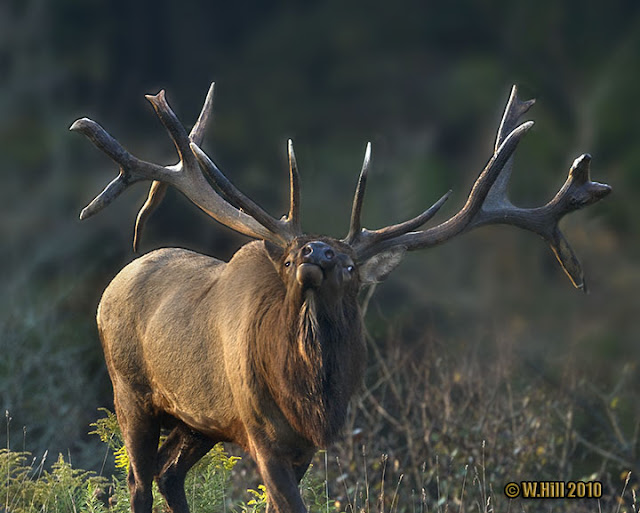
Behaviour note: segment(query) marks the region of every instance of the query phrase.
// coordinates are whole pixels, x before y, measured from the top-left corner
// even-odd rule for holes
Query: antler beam
[[[591,157],[585,154],[575,160],[566,182],[552,200],[542,207],[534,208],[520,208],[513,205],[507,197],[507,187],[512,167],[513,154],[522,137],[534,125],[531,121],[518,125],[519,119],[533,104],[534,100],[520,101],[514,85],[498,131],[494,154],[474,184],[465,204],[459,212],[446,221],[434,227],[420,231],[409,231],[417,227],[412,221],[372,232],[358,226],[366,174],[364,166],[354,200],[354,216],[357,209],[357,221],[352,220],[350,232],[347,238],[356,250],[359,260],[363,261],[378,253],[398,248],[410,251],[435,246],[476,227],[492,224],[509,224],[537,233],[549,243],[558,260],[576,288],[587,291],[582,268],[575,254],[557,224],[566,214],[597,202],[612,191],[608,185],[591,181],[589,166]],[[446,198],[446,194],[431,208],[436,210]],[[394,233],[389,236],[387,230]]]
[[[69,129],[82,133],[121,167],[119,174],[81,213],[80,219],[85,219],[95,214],[107,206],[133,183],[144,180],[153,180],[146,202],[138,213],[134,241],[134,251],[137,247],[141,231],[147,218],[161,200],[168,185],[174,186],[207,214],[232,229],[253,238],[268,240],[283,247],[299,233],[299,181],[291,144],[290,148],[291,170],[291,194],[292,202],[289,217],[277,221],[234,187],[199,147],[202,143],[206,128],[211,118],[214,86],[212,82],[197,122],[188,134],[167,102],[164,91],[146,96],[175,145],[180,161],[173,166],[162,166],[138,159],[126,150],[97,123],[87,118],[78,119]],[[208,171],[213,170],[213,179],[227,197],[227,201],[216,193],[202,173],[200,163],[206,161]]]

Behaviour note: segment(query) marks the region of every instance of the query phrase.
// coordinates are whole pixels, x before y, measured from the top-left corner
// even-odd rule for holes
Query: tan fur
[[[282,262],[272,262],[263,242],[253,242],[243,246],[228,263],[182,249],[157,250],[132,262],[117,275],[105,291],[98,310],[98,324],[109,373],[113,384],[116,408],[132,460],[133,481],[142,481],[150,466],[164,489],[172,491],[164,469],[175,469],[183,448],[148,455],[148,432],[158,433],[161,425],[173,427],[175,440],[192,440],[194,457],[201,449],[218,441],[235,442],[251,453],[259,466],[276,510],[301,507],[296,485],[315,450],[332,442],[341,430],[348,402],[362,379],[364,347],[360,314],[356,299],[359,283],[356,277],[345,282],[346,266],[324,271],[328,277],[321,288],[304,290]],[[284,252],[284,257],[298,255],[303,239]],[[325,239],[341,251],[348,251],[337,242]],[[297,476],[292,480],[282,476],[282,472]]]

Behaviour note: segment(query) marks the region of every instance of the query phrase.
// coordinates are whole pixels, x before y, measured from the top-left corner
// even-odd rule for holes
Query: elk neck
[[[301,291],[296,287],[284,291],[284,304],[280,304],[277,310],[279,333],[269,341],[265,341],[262,365],[271,395],[291,426],[300,434],[318,447],[325,447],[337,437],[343,425],[349,400],[360,384],[364,370],[365,348],[360,310],[356,298],[346,294],[340,298],[330,297],[314,290]]]

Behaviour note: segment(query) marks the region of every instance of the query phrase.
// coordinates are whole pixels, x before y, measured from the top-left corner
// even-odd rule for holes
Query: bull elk
[[[453,217],[431,228],[420,229],[446,201],[449,192],[421,214],[405,222],[375,230],[361,227],[361,213],[371,154],[369,143],[355,192],[348,234],[342,239],[307,235],[301,230],[299,176],[292,143],[288,143],[290,199],[289,214],[277,220],[237,189],[200,148],[212,111],[213,83],[196,124],[188,134],[165,99],[164,90],[155,96],[147,96],[178,151],[179,163],[165,167],[133,157],[96,122],[83,117],[69,128],[83,134],[120,166],[119,175],[80,213],[83,220],[107,206],[130,185],[141,180],[153,181],[146,204],[139,210],[133,246],[138,246],[142,226],[171,184],[216,221],[255,240],[241,247],[228,262],[179,248],[155,250],[129,263],[106,288],[98,308],[97,324],[114,393],[116,411],[130,459],[128,482],[133,513],[151,512],[154,478],[172,513],[188,512],[184,483],[187,471],[219,441],[237,443],[253,457],[266,486],[270,512],[305,512],[298,485],[317,449],[327,446],[339,436],[349,402],[362,380],[365,350],[363,321],[357,298],[360,287],[383,280],[399,264],[405,252],[432,247],[481,225],[508,224],[532,231],[547,241],[574,285],[586,291],[582,268],[557,224],[565,214],[598,201],[610,192],[610,186],[590,181],[590,155],[582,155],[574,161],[565,184],[545,206],[519,209],[510,202],[506,193],[515,148],[534,122],[517,123],[534,101],[521,101],[514,86],[498,130],[494,153],[474,184],[465,204]],[[159,446],[161,428],[171,429],[165,441]]]

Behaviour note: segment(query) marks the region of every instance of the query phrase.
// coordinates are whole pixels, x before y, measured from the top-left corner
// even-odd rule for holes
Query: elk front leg
[[[135,399],[131,401],[129,396],[116,393],[116,412],[129,458],[128,484],[130,492],[131,513],[152,513],[152,485],[156,463],[157,448],[160,434],[160,424],[157,418],[145,411]]]
[[[303,503],[298,485],[309,465],[313,452],[307,453],[297,462],[293,463],[286,457],[280,457],[269,451],[257,453],[255,457],[262,478],[267,491],[268,500],[267,513],[306,513],[307,509]]]
[[[206,437],[192,430],[182,423],[173,429],[158,451],[156,480],[159,490],[164,497],[171,513],[188,513],[189,510],[184,487],[185,478],[188,471],[212,448],[216,441]]]

